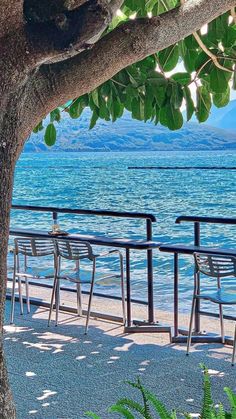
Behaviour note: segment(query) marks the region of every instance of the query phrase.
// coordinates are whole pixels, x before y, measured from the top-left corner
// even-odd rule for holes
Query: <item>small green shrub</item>
[[[122,417],[128,419],[144,418],[145,419],[177,419],[177,410],[168,411],[162,402],[158,400],[156,396],[142,385],[140,378],[137,378],[137,382],[132,382],[128,381],[127,383],[135,389],[139,390],[141,398],[141,403],[137,402],[129,398],[123,398],[118,401],[108,409],[108,413],[117,413]],[[225,386],[224,390],[227,395],[231,410],[230,412],[226,412],[222,403],[220,403],[216,406],[212,399],[211,384],[209,373],[207,368],[201,364],[201,368],[203,369],[203,398],[201,412],[199,415],[199,419],[236,419],[236,394],[229,388]],[[88,411],[85,415],[93,419],[101,419],[101,417],[92,412]],[[178,414],[187,419],[191,419],[191,413],[180,413]]]

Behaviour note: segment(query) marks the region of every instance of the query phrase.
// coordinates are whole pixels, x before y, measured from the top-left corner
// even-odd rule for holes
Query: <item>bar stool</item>
[[[12,285],[11,306],[10,319],[10,323],[13,323],[14,318],[15,298],[15,294],[16,282],[18,282],[18,289],[21,315],[23,312],[22,283],[22,277],[25,281],[27,312],[30,312],[29,283],[29,279],[53,279],[55,275],[55,250],[53,241],[50,239],[28,238],[16,238],[14,241],[14,251],[13,249],[14,256],[13,279]],[[52,259],[54,266],[50,268],[46,268],[33,266],[28,266],[28,258],[35,258],[48,256],[53,255]]]
[[[125,310],[125,297],[124,284],[123,261],[123,254],[118,250],[112,250],[98,255],[94,254],[91,246],[88,242],[59,239],[54,239],[55,247],[55,251],[57,256],[56,271],[53,288],[48,325],[50,324],[54,302],[55,299],[56,311],[56,326],[58,323],[59,303],[60,295],[60,280],[66,280],[76,284],[77,288],[77,309],[78,315],[82,315],[81,294],[81,284],[90,284],[89,300],[88,307],[85,330],[85,334],[87,334],[90,316],[92,299],[96,273],[96,262],[98,258],[118,254],[120,265],[120,274],[115,274],[107,275],[99,280],[111,278],[120,278],[122,301],[123,322],[125,323],[126,319]],[[82,278],[80,270],[80,261],[86,259],[92,262],[92,267],[91,278]],[[71,261],[75,261],[76,265],[75,270],[70,272],[65,272],[61,271],[61,264],[63,258]]]
[[[219,305],[219,311],[222,343],[225,343],[224,325],[223,318],[223,305],[236,305],[236,289],[225,289],[221,285],[221,278],[226,277],[236,278],[236,258],[232,256],[220,255],[201,253],[194,253],[195,262],[197,270],[197,273],[202,273],[209,277],[212,277],[216,279],[216,286],[211,290],[198,289],[197,281],[195,275],[194,284],[194,289],[190,321],[187,345],[187,356],[189,353],[191,342],[194,315],[197,299],[203,299]],[[235,326],[232,361],[232,365],[234,365],[236,352],[236,324]]]

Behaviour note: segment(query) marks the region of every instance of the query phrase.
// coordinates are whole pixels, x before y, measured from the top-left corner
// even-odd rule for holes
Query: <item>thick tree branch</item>
[[[23,1],[25,0],[1,0],[0,3],[1,12],[0,13],[0,37],[4,34],[11,32],[14,26],[14,30],[17,30],[23,23]]]
[[[103,38],[89,51],[84,52],[76,57],[60,63],[47,66],[42,66],[34,83],[37,88],[37,94],[41,99],[42,108],[40,112],[40,118],[57,106],[74,97],[79,96],[92,90],[113,76],[122,69],[146,57],[175,43],[201,28],[205,24],[217,17],[231,8],[235,5],[235,0],[193,0],[189,0],[183,6],[156,17],[130,21],[111,32],[107,36]],[[45,98],[43,93],[47,91]]]
[[[55,19],[57,16],[59,14],[74,10],[78,8],[89,0],[39,0],[24,0],[24,14],[27,21],[40,22],[44,22]]]
[[[7,71],[8,63],[10,60],[10,67],[15,68],[19,68],[22,74],[29,72],[37,68],[43,63],[52,63],[67,59],[91,47],[100,37],[109,24],[121,1],[113,0],[110,4],[109,0],[58,0],[56,9],[48,7],[48,11],[46,11],[48,0],[39,1],[37,0],[27,0],[24,4],[24,11],[26,22],[16,31],[11,25],[11,31],[1,38],[0,49],[0,73],[4,67],[6,77],[12,78],[11,70]],[[18,55],[9,56],[9,52],[15,49],[17,44]],[[51,0],[50,5],[52,6],[57,0]]]

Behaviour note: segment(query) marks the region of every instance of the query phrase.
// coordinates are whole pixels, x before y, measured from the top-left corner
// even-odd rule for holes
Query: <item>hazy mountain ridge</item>
[[[175,150],[209,150],[236,149],[236,100],[231,102],[227,107],[219,109],[213,107],[211,115],[206,124],[200,124],[196,122],[190,122],[185,124],[181,130],[177,131],[170,131],[166,128],[160,125],[155,126],[153,123],[133,120],[127,111],[123,117],[114,123],[99,120],[95,128],[91,130],[88,129],[91,112],[87,108],[80,118],[76,120],[69,118],[67,113],[57,127],[58,133],[57,143],[49,151],[110,151]],[[32,134],[25,147],[25,151],[47,151],[48,147],[44,144],[42,132],[38,135]]]

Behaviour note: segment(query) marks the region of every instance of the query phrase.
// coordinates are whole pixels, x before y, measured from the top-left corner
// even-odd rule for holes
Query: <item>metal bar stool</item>
[[[123,261],[123,254],[118,250],[113,250],[97,255],[93,253],[93,249],[89,243],[82,241],[78,241],[58,239],[54,239],[55,247],[55,251],[57,256],[56,271],[53,288],[48,325],[50,324],[54,302],[55,299],[56,311],[56,326],[58,323],[59,303],[60,293],[60,280],[67,280],[76,284],[77,288],[77,307],[78,315],[82,315],[81,294],[81,284],[90,283],[90,289],[88,307],[85,331],[85,334],[87,334],[90,316],[93,293],[96,271],[96,262],[98,258],[108,256],[114,254],[118,255],[120,263],[120,273],[119,274],[108,275],[102,278],[99,278],[99,280],[106,278],[120,278],[121,285],[123,320],[125,324],[126,319],[125,312],[125,297],[124,284]],[[80,268],[80,261],[84,259],[90,260],[92,263],[92,269],[91,278],[87,279],[81,277]],[[71,261],[75,261],[76,267],[74,271],[62,273],[61,266],[62,259],[66,259]]]
[[[12,289],[11,302],[10,323],[13,323],[14,318],[15,298],[15,294],[16,282],[18,282],[18,288],[20,307],[20,311],[23,315],[22,281],[22,277],[25,281],[26,299],[27,308],[27,312],[30,313],[29,281],[31,279],[54,279],[55,272],[55,253],[54,244],[51,239],[23,238],[16,238],[14,241],[14,261],[13,276]],[[54,267],[50,268],[44,268],[33,266],[28,266],[28,257],[33,258],[48,256],[49,255],[53,255],[53,259]]]
[[[197,299],[203,299],[219,305],[219,312],[222,343],[225,343],[223,311],[223,305],[236,305],[236,289],[223,289],[221,282],[221,278],[226,277],[236,278],[236,258],[232,256],[218,255],[202,253],[194,253],[195,262],[197,270],[197,273],[202,273],[208,276],[216,279],[216,286],[209,291],[203,289],[199,290],[195,274],[194,283],[194,289],[190,321],[187,345],[187,356],[190,349],[193,325],[193,321],[196,304]],[[235,326],[234,339],[232,361],[232,365],[234,365],[236,352],[236,324]]]

